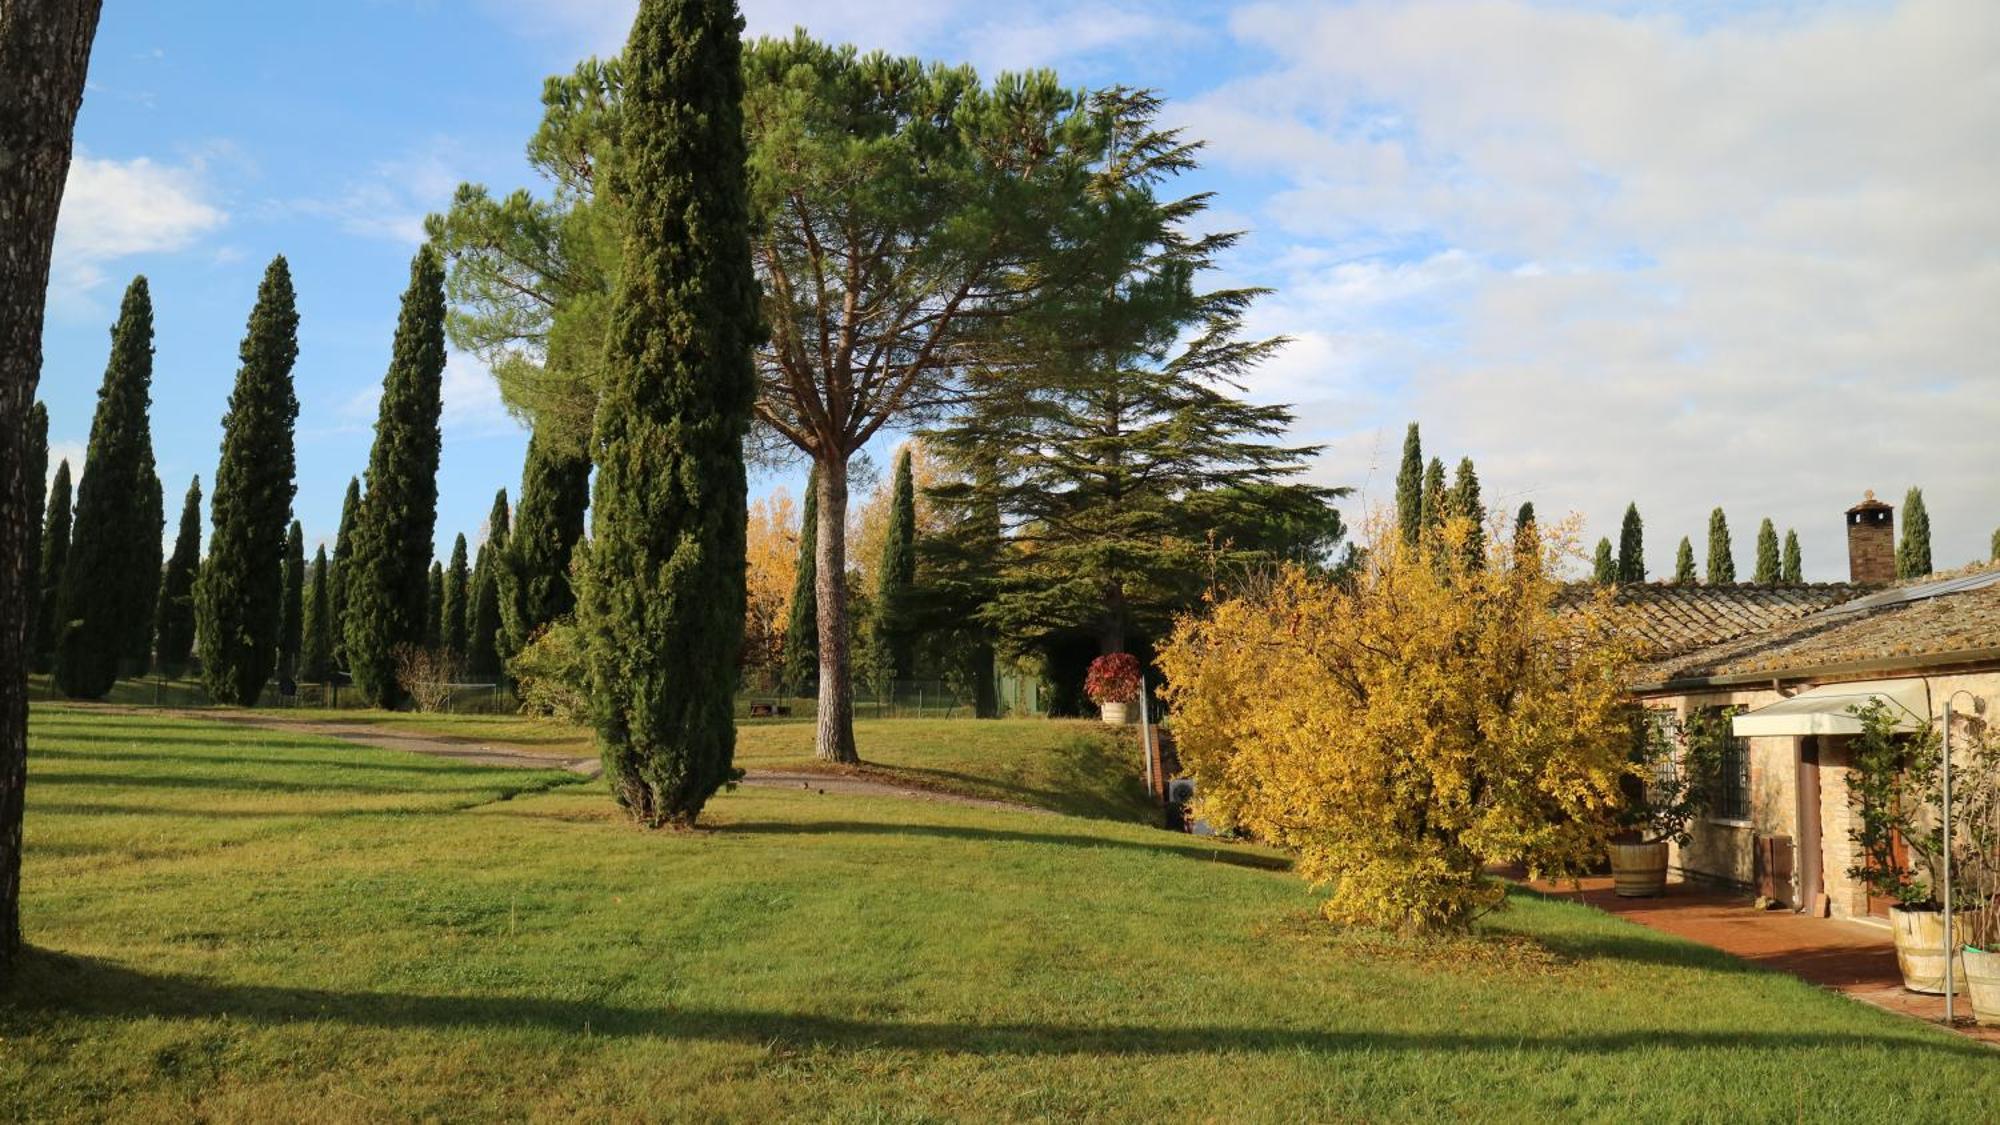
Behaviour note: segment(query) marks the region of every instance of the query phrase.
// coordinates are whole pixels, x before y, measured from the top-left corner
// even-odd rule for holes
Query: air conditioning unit
[[[1167,787],[1167,800],[1169,804],[1183,805],[1189,802],[1195,796],[1195,784],[1191,778],[1177,778],[1169,781]]]

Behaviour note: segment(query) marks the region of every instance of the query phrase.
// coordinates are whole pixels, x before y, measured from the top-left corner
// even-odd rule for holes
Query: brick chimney
[[[1875,585],[1889,585],[1896,580],[1893,507],[1879,500],[1870,489],[1862,502],[1847,510],[1846,517],[1851,581],[1858,584]]]

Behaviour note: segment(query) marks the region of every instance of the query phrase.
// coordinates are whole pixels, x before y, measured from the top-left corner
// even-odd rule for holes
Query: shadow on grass
[[[30,756],[34,762],[62,761],[66,762],[175,763],[190,766],[223,768],[248,765],[397,773],[438,777],[487,774],[511,768],[534,773],[535,766],[503,767],[463,764],[441,756],[408,763],[353,760],[349,751],[331,750],[322,742],[307,743],[257,744],[257,749],[297,749],[297,756],[285,757],[230,753],[228,745],[202,739],[146,739],[147,744],[208,746],[215,752],[205,754],[181,753],[170,750],[152,751],[72,750],[43,747],[32,748]],[[552,761],[549,769],[561,769],[560,762]],[[111,742],[130,743],[128,739],[106,739]],[[77,740],[77,736],[65,736],[65,741]]]
[[[533,1029],[590,1036],[641,1037],[765,1046],[778,1042],[846,1050],[884,1049],[931,1052],[1043,1056],[1107,1054],[1160,1055],[1255,1052],[1272,1054],[1370,1052],[1518,1052],[1537,1049],[1589,1055],[1662,1050],[1809,1050],[1892,1046],[1930,1056],[1991,1060],[1989,1047],[1918,1031],[1878,1034],[1787,1031],[1630,1030],[1585,1034],[1525,1036],[1516,1032],[1381,1032],[1220,1024],[1177,1026],[1035,1022],[972,1023],[878,1019],[711,1007],[635,1007],[596,1002],[497,996],[449,997],[221,983],[190,976],[146,973],[106,961],[28,949],[0,1022],[10,1035],[25,1035],[49,1017],[226,1019],[271,1025],[325,1023],[392,1030]]]
[[[759,822],[751,821],[718,826],[717,831],[723,834],[822,835],[835,834],[890,836],[894,835],[957,839],[978,842],[1020,843],[1066,847],[1135,850],[1274,871],[1290,870],[1290,860],[1231,846],[1205,846],[1196,843],[1132,841],[1089,835],[978,828],[962,826],[859,821]],[[1175,836],[1170,839],[1191,841],[1195,838]]]

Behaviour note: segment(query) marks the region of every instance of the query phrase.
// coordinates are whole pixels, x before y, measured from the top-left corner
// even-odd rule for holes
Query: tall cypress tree
[[[83,476],[76,495],[72,541],[62,580],[54,680],[69,698],[99,699],[113,687],[122,661],[134,652],[136,635],[150,635],[159,580],[162,525],[157,516],[160,492],[151,440],[149,415],[153,354],[153,312],[147,280],[141,275],[127,288],[112,335],[112,346],[92,427]]]
[[[470,580],[465,663],[468,674],[481,677],[499,677],[502,671],[497,643],[501,629],[498,593],[492,574],[494,548],[490,542],[480,546]]]
[[[298,406],[291,373],[298,354],[296,301],[287,261],[279,255],[266,268],[239,352],[241,364],[223,421],[224,435],[212,501],[213,532],[208,562],[197,585],[203,681],[212,698],[252,706],[281,661],[288,531],[296,488],[294,437]]]
[[[281,570],[281,587],[280,626],[278,640],[278,669],[281,677],[296,680],[304,639],[304,611],[305,561],[303,549],[303,533],[300,523],[294,519],[289,528]]]
[[[914,485],[910,451],[906,448],[900,451],[894,466],[889,516],[877,577],[877,597],[874,620],[875,651],[881,664],[877,680],[906,680],[914,676],[914,639],[913,620],[917,553]]]
[[[1674,585],[1692,585],[1698,581],[1694,555],[1689,537],[1683,536],[1677,548],[1675,566]]]
[[[1799,585],[1803,583],[1801,554],[1799,542],[1795,529],[1788,529],[1785,536],[1779,581],[1787,585]]]
[[[1639,583],[1646,581],[1646,569],[1643,544],[1643,524],[1635,502],[1629,502],[1623,518],[1616,565],[1618,581],[1622,583]]]
[[[443,267],[433,246],[420,248],[411,265],[379,409],[361,508],[354,536],[354,560],[346,580],[348,660],[356,684],[370,701],[385,708],[399,705],[406,695],[395,674],[398,649],[423,643],[428,605],[427,572],[432,556],[440,446],[441,377],[445,363]]]
[[[308,575],[304,601],[302,647],[297,678],[304,682],[321,683],[327,682],[333,667],[333,637],[332,584],[325,545],[321,543],[318,547]]]
[[[1441,526],[1449,510],[1449,498],[1445,469],[1441,459],[1432,458],[1426,467],[1422,497],[1420,525],[1425,532],[1433,532]]]
[[[1517,511],[1514,534],[1514,552],[1516,565],[1532,565],[1539,569],[1541,562],[1541,541],[1535,512],[1532,502],[1524,502]]]
[[[1708,585],[1726,585],[1735,583],[1736,577],[1730,533],[1723,509],[1717,506],[1711,513],[1708,537],[1708,553],[1706,579]]]
[[[1462,457],[1456,469],[1451,491],[1448,498],[1448,512],[1454,517],[1469,520],[1471,527],[1464,549],[1468,566],[1475,568],[1482,566],[1485,556],[1485,514],[1480,485],[1473,462],[1469,457]]]
[[[810,695],[815,689],[819,670],[816,582],[817,508],[818,478],[816,469],[809,474],[805,490],[794,587],[791,598],[785,639],[784,682],[789,691]]]
[[[535,632],[556,619],[570,615],[576,606],[571,577],[571,558],[582,535],[589,494],[590,460],[540,432],[530,439],[520,491],[502,567],[496,571],[507,650],[517,653]]]
[[[1933,573],[1930,524],[1921,489],[1913,485],[1906,494],[1903,513],[1903,532],[1897,551],[1897,576],[1899,580],[1917,579]]]
[[[444,647],[461,658],[465,657],[469,614],[470,575],[466,539],[462,533],[456,536],[448,567],[444,577],[441,640]]]
[[[1757,584],[1775,584],[1780,581],[1782,564],[1779,542],[1773,521],[1767,517],[1760,522],[1756,543],[1756,556],[1754,580]]]
[[[345,591],[347,575],[351,569],[348,564],[352,556],[354,531],[358,522],[361,502],[360,479],[351,477],[345,494],[329,572],[329,603],[333,653],[333,666],[338,669],[346,668],[345,613],[347,600]]]
[[[642,825],[689,824],[732,772],[734,696],[744,617],[747,485],[742,451],[755,393],[751,349],[759,333],[758,287],[752,271],[742,108],[741,19],[732,0],[642,0],[626,52],[622,152],[609,186],[625,215],[623,266],[614,293],[595,440],[599,453],[592,537],[580,614],[588,641],[590,679],[600,746],[615,796]]]
[[[40,588],[35,613],[31,653],[34,671],[48,673],[53,667],[61,610],[62,579],[71,542],[72,493],[71,472],[68,459],[59,462],[49,495],[42,535],[38,573]]]
[[[1405,544],[1414,547],[1420,540],[1424,519],[1424,481],[1425,465],[1422,454],[1418,422],[1408,424],[1397,481],[1397,512],[1398,526]]]
[[[1608,538],[1600,538],[1595,550],[1593,562],[1593,578],[1598,585],[1614,585],[1619,579],[1619,571],[1611,543]]]
[[[445,579],[442,563],[433,560],[428,572],[426,590],[426,609],[424,633],[424,647],[432,649],[440,648],[443,644],[443,610]]]
[[[1992,536],[1990,546],[1990,561],[2000,562],[2000,528],[1996,528]]]
[[[156,630],[159,665],[166,675],[177,677],[185,670],[196,636],[197,614],[195,592],[201,561],[201,488],[198,475],[192,481],[185,496],[173,552],[167,563],[158,601]]]

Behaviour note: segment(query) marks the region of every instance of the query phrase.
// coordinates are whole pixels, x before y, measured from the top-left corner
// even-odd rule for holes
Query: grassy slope
[[[44,712],[34,725],[26,921],[36,951],[17,995],[0,1009],[0,1104],[40,1117],[280,1119],[439,1116],[909,1120],[938,1117],[1328,1119],[1591,1117],[1616,1120],[1983,1119],[2000,1094],[2000,1060],[1982,1048],[1571,904],[1524,898],[1487,928],[1496,940],[1425,949],[1337,934],[1309,920],[1310,897],[1270,856],[1121,824],[769,789],[719,796],[697,835],[641,834],[619,821],[599,787],[200,723]]]

